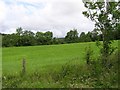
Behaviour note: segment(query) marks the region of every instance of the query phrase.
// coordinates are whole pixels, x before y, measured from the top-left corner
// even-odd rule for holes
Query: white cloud
[[[15,32],[15,28],[20,27],[20,26],[24,28],[25,29],[36,31],[42,31],[44,32],[49,30],[53,32],[55,37],[62,37],[66,35],[66,34],[70,29],[77,28],[79,32],[93,30],[94,26],[94,25],[92,22],[82,15],[82,11],[84,11],[85,10],[82,0],[0,0],[0,32],[9,33]]]
[[[5,5],[1,0],[0,3],[0,22],[4,20],[5,19],[6,13]]]

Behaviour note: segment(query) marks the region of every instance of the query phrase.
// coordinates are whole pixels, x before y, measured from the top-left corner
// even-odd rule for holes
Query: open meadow
[[[119,82],[120,50],[120,0],[13,0],[0,0],[0,63],[0,88],[7,89],[27,89],[31,88],[32,90],[38,88],[76,88],[80,89],[85,88],[102,88],[106,89],[111,88],[119,89]]]
[[[79,63],[84,63],[84,60],[83,60],[85,52],[85,48],[90,45],[94,50],[95,48],[95,57],[98,53],[98,48],[94,45],[96,44],[92,42],[90,43],[81,43],[71,44],[55,45],[36,46],[24,47],[17,47],[3,48],[3,73],[15,73],[20,71],[22,66],[22,59],[25,58],[26,60],[26,64],[27,72],[31,72],[30,73],[35,70],[51,70],[59,68],[59,66],[60,66],[72,60],[78,59],[81,62]]]
[[[15,76],[18,78],[22,69],[22,59],[24,58],[26,61],[26,76],[29,77],[31,77],[28,75],[31,75],[36,72],[39,73],[42,78],[45,78],[49,77],[50,72],[59,71],[63,65],[64,65],[67,63],[85,65],[86,62],[84,58],[85,58],[86,47],[90,46],[93,51],[93,57],[96,58],[98,57],[99,53],[99,48],[97,47],[95,42],[88,42],[84,43],[76,43],[70,44],[52,45],[35,46],[21,47],[13,47],[3,48],[2,51],[2,62],[3,78],[3,82],[4,84],[7,82],[11,83],[10,80],[9,80],[5,82],[6,78],[10,76],[13,80],[14,84],[15,83],[17,82],[14,82],[14,78],[11,76]],[[61,87],[60,84],[56,86],[54,84],[50,85],[45,84],[50,80],[45,81],[43,80],[45,79],[41,80],[45,82],[44,83],[44,85],[39,82],[39,78],[36,85],[35,81],[36,83],[36,79],[34,82],[33,80],[31,81],[35,83],[33,85],[28,83],[29,81],[26,80],[24,83],[20,84],[17,86],[15,87],[33,87],[31,86],[38,87]],[[113,46],[118,47],[118,41],[114,41]],[[3,87],[5,87],[15,86],[12,84],[9,86],[9,85],[7,86],[3,85]],[[27,85],[25,84],[26,82],[27,84]],[[43,77],[41,76],[44,75]],[[82,86],[77,86],[80,87]]]

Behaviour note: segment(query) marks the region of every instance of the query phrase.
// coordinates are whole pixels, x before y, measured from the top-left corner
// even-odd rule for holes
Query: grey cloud
[[[53,32],[55,37],[61,37],[65,36],[67,32],[71,29],[76,28],[78,29],[78,32],[82,32],[83,31],[85,32],[93,30],[94,26],[94,23],[93,23],[85,17],[82,15],[82,11],[85,10],[85,9],[82,2],[77,0],[69,0],[71,1],[66,0],[62,1],[57,1],[59,2],[53,1],[51,2],[46,0],[45,2],[41,0],[36,0],[40,3],[44,2],[44,8],[35,8],[32,6],[31,8],[30,6],[28,7],[27,8],[21,5],[14,4],[9,6],[9,5],[6,4],[4,8],[8,7],[7,8],[6,18],[2,21],[2,22],[0,26],[0,32],[4,32],[8,33],[11,32],[15,32],[15,28],[20,27],[20,26],[24,28],[24,29],[31,30],[35,32],[39,31],[43,31],[44,32],[49,30]],[[29,0],[31,1],[30,3],[34,1],[35,0]],[[28,4],[28,0],[24,0],[27,2]],[[36,3],[35,1],[34,5]],[[32,13],[27,13],[30,12]]]

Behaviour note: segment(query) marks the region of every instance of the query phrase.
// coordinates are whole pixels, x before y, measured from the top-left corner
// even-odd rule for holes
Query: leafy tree
[[[22,46],[23,45],[22,42],[22,38],[21,38],[23,34],[23,29],[20,27],[16,29],[16,36],[17,42],[15,46]]]
[[[19,36],[23,34],[23,29],[20,27],[16,29],[17,36],[18,34]]]
[[[111,46],[111,42],[112,44],[110,36],[112,31],[116,29],[118,24],[120,20],[119,14],[120,16],[120,14],[118,6],[119,6],[120,2],[91,2],[91,0],[88,1],[90,2],[86,2],[82,1],[84,2],[84,6],[89,10],[83,12],[84,15],[91,20],[95,22],[95,28],[102,33],[103,37],[102,35],[103,39],[103,48],[101,49],[101,53],[103,57],[103,64],[106,64],[107,60],[107,57],[112,53],[114,49]]]
[[[44,33],[45,39],[45,44],[49,44],[48,45],[52,43],[53,33],[49,31],[48,31]]]
[[[37,32],[35,38],[36,36],[36,38],[38,45],[42,45],[44,42],[44,37],[45,39],[44,34],[45,33],[39,32]]]
[[[86,35],[86,40],[84,41],[91,42],[92,40],[92,33],[90,32],[89,31]]]
[[[85,32],[82,32],[80,35],[80,41],[83,42],[85,41]]]
[[[22,35],[21,38],[21,44],[24,46],[31,46],[35,44],[35,39],[34,35],[36,35],[31,31],[25,30]]]
[[[58,38],[54,37],[52,40],[52,44],[64,44],[65,42],[64,38]]]
[[[92,41],[94,41],[98,40],[98,33],[95,28],[93,31],[91,31],[92,36],[91,37]]]
[[[36,36],[36,39],[39,45],[41,45],[52,44],[53,33],[49,31],[44,33],[40,32],[37,32],[35,38]]]
[[[79,42],[78,41],[78,34],[77,29],[72,29],[74,30],[70,30],[65,37],[65,41],[69,43]]]
[[[112,34],[113,36],[114,34],[114,39],[116,40],[120,40],[120,25],[117,25],[116,31],[115,29]]]
[[[92,41],[91,37],[92,39],[92,33],[90,32],[89,31],[86,35],[85,32],[83,32],[81,33],[79,38],[80,42],[88,42]]]
[[[10,47],[9,43],[9,39],[10,35],[9,34],[7,35],[2,36],[2,46],[8,47],[9,45]]]
[[[2,46],[8,47],[15,46],[16,46],[17,40],[17,35],[13,33],[14,34],[8,34],[4,35],[2,39],[3,39]]]

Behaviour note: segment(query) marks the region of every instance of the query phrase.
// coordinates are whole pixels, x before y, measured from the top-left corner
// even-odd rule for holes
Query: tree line
[[[98,41],[102,41],[103,39],[103,35],[100,33],[96,31],[98,30],[94,30],[90,32],[90,31],[86,33],[85,32],[81,32],[80,36],[77,30],[78,29],[73,29],[68,32],[67,33],[65,37],[61,38],[59,38],[53,37],[53,33],[49,31],[45,32],[46,33],[41,32],[33,33],[32,31],[28,30],[24,30],[20,27],[16,29],[16,33],[8,34],[1,34],[2,36],[2,47],[6,47],[19,46],[28,46],[43,45],[59,44],[71,43],[86,42],[90,42],[100,40]],[[120,39],[120,26],[118,30],[116,30],[112,31],[109,38],[113,39],[111,40],[116,40]]]

